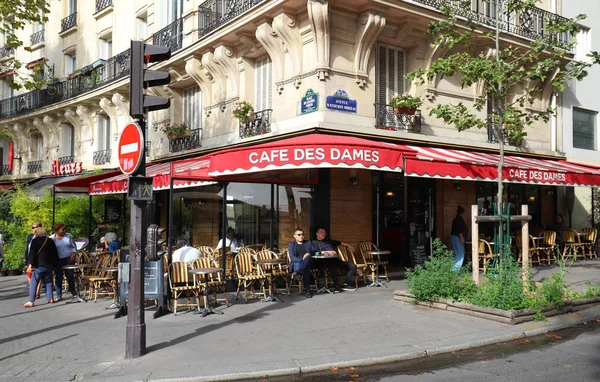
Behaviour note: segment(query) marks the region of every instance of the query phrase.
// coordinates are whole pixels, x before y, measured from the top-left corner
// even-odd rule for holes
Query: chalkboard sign
[[[163,257],[159,261],[144,261],[144,299],[161,299],[163,295],[164,284],[163,273]],[[126,297],[128,296],[129,288],[129,283],[121,283],[121,293]]]
[[[104,219],[104,223],[116,223],[120,222],[121,218],[122,210],[122,205],[121,201],[117,200],[105,200]]]
[[[412,264],[413,262],[413,266],[422,265],[429,259],[428,247],[424,244],[421,244],[417,245],[412,245],[410,249]]]

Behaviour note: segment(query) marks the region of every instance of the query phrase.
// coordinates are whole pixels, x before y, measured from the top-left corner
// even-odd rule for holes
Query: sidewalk
[[[113,319],[114,310],[104,310],[111,303],[106,298],[95,303],[66,305],[62,303],[47,305],[44,298],[34,308],[26,309],[19,305],[27,300],[26,277],[0,277],[0,381],[44,381],[97,380],[117,381],[164,380],[213,381],[307,372],[354,365],[372,364],[425,356],[534,335],[600,318],[600,307],[551,318],[546,322],[535,322],[512,326],[455,313],[405,304],[392,300],[394,290],[406,288],[401,280],[392,280],[386,288],[361,288],[357,291],[331,295],[319,295],[309,300],[295,292],[290,296],[283,295],[284,303],[237,302],[231,294],[231,307],[220,307],[226,314],[203,317],[185,312],[152,320],[153,307],[146,314],[148,355],[134,360],[124,360],[126,318]],[[586,289],[585,280],[600,284],[600,260],[574,264],[567,275],[567,282],[580,289]],[[534,268],[536,281],[551,274],[551,269]]]

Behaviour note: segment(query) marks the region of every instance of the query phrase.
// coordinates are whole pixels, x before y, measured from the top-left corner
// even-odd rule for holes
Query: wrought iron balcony
[[[110,163],[111,159],[111,150],[109,149],[107,150],[102,150],[93,152],[93,165],[103,165],[107,163]]]
[[[153,122],[152,126],[156,132],[157,131],[160,129],[162,132],[163,127],[164,127],[171,124],[171,120],[169,119],[165,119],[161,121],[157,121]]]
[[[59,164],[64,165],[74,163],[74,156],[72,155],[70,156],[59,157],[58,160]]]
[[[3,165],[2,168],[2,176],[12,175],[12,170],[9,170],[9,165]]]
[[[189,136],[185,136],[180,138],[172,139],[169,140],[169,152],[173,153],[174,152],[178,152],[188,150],[192,150],[200,147],[201,133],[202,129],[192,129]]]
[[[61,20],[61,33],[66,31],[76,26],[77,24],[77,12],[75,12],[65,18]]]
[[[33,161],[27,162],[27,173],[31,173],[30,174],[34,173],[38,173],[42,172],[43,160],[36,160],[38,161]]]
[[[153,44],[157,45],[171,48],[172,53],[176,51],[181,49],[183,44],[183,18],[179,18],[179,19],[155,33],[153,36]]]
[[[0,47],[0,58],[8,57],[14,53],[14,49],[11,47],[7,45]]]
[[[111,0],[96,0],[95,8],[95,12],[97,13],[109,7],[113,4],[113,1]]]
[[[248,11],[257,5],[266,1],[267,0],[208,0],[201,4],[198,9],[199,19],[199,23],[198,27],[199,33],[199,39],[206,35],[226,24],[237,17]]]
[[[375,116],[376,122],[375,127],[379,129],[417,133],[421,133],[421,111],[417,110],[412,114],[406,114],[396,113],[393,106],[385,104],[379,104],[375,103]]]
[[[499,15],[499,29],[502,31],[515,34],[533,40],[547,36],[547,32],[544,29],[550,20],[567,20],[566,18],[550,12],[535,7],[524,13],[511,13],[505,12]],[[472,0],[470,8],[463,6],[460,1],[451,2],[450,6],[456,14],[479,24],[495,28],[497,23],[496,16],[501,4],[505,3],[506,0],[492,0],[486,1]],[[439,0],[411,0],[434,8],[439,10],[444,3]],[[570,40],[567,32],[554,37],[561,43],[566,44]]]
[[[32,46],[41,43],[45,41],[45,30],[43,29],[39,31],[34,33],[30,36],[30,45]]]
[[[240,138],[246,138],[263,134],[271,132],[270,126],[271,122],[272,109],[266,109],[259,111],[255,112],[254,119],[245,123],[239,123],[239,130]]]

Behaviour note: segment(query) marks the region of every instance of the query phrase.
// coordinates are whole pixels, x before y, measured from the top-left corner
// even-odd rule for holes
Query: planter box
[[[23,271],[21,270],[8,270],[8,276],[18,276],[23,274]]]
[[[533,320],[537,310],[533,309],[509,310],[505,310],[478,306],[470,304],[453,301],[446,299],[437,299],[430,301],[417,301],[415,297],[406,291],[394,291],[394,300],[416,304],[422,306],[455,312],[500,322],[507,324],[514,325]],[[576,300],[566,300],[563,307],[559,308],[551,306],[539,308],[545,317],[550,317],[555,315],[568,313],[588,308],[600,304],[600,296],[591,298]]]

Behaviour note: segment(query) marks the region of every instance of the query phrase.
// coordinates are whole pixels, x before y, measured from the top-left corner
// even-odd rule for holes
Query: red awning
[[[89,195],[97,195],[118,194],[127,192],[128,181],[129,175],[126,175],[119,172],[118,175],[101,180],[96,181],[89,184],[88,191]],[[153,190],[157,191],[162,190],[169,189],[171,176],[170,175],[170,163],[164,163],[147,166],[146,170],[146,177],[153,177]],[[179,180],[174,182],[173,188],[176,189],[211,184],[213,182],[193,181],[185,181]]]
[[[408,176],[414,176],[449,179],[495,181],[497,177],[497,168],[499,160],[499,155],[486,153],[426,147],[406,146],[406,166],[405,171]],[[563,160],[556,160],[529,158],[510,155],[504,155],[503,177],[505,181],[513,183],[521,183],[578,186],[600,186],[600,168],[593,167]]]
[[[246,147],[231,149],[222,151],[202,157],[178,161],[173,164],[174,177],[178,178],[199,179],[205,179],[209,180],[221,176],[276,170],[311,168],[355,168],[402,172],[402,154],[405,146],[354,137],[319,134],[315,133]]]
[[[116,175],[120,172],[116,171],[110,171],[112,172],[99,173],[101,174],[86,175],[84,174],[77,178],[78,179],[73,179],[55,183],[54,185],[54,189],[56,193],[87,193],[91,183],[111,177]]]

